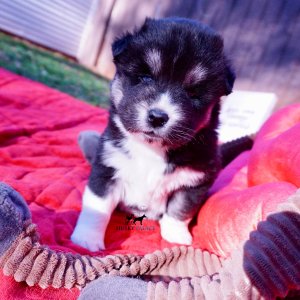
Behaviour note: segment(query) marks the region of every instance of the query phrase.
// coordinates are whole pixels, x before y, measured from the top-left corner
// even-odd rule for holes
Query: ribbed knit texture
[[[149,282],[147,300],[175,299],[179,300],[202,299],[274,299],[277,297],[285,297],[290,293],[292,294],[300,292],[300,189],[293,195],[285,203],[279,206],[278,213],[272,214],[264,221],[259,223],[257,230],[252,232],[248,241],[233,253],[230,258],[226,259],[223,264],[215,274],[208,272],[204,276],[200,274],[192,278],[185,278],[180,280],[168,282],[162,281],[157,283]]]
[[[288,292],[294,290],[300,290],[300,189],[296,194],[290,197],[288,202],[283,204],[278,208],[283,211],[269,216],[265,222],[260,222],[256,231],[252,232],[249,239],[245,244],[244,249],[244,269],[251,282],[257,287],[262,295],[267,299],[273,299],[276,297],[283,297],[287,296]]]
[[[145,258],[140,265],[141,257],[132,255],[121,255],[107,256],[103,258],[77,255],[54,251],[45,246],[39,244],[35,225],[29,223],[25,230],[18,237],[12,245],[4,255],[0,257],[0,267],[5,275],[14,277],[17,282],[25,281],[29,286],[38,285],[42,288],[46,288],[50,286],[57,288],[62,288],[83,287],[89,282],[105,274],[125,276],[131,274],[137,274],[145,273],[149,266],[154,265]]]
[[[144,256],[128,255],[110,255],[103,258],[77,255],[53,251],[47,247],[40,244],[35,225],[31,223],[31,219],[24,220],[22,231],[9,247],[0,257],[0,265],[5,275],[12,276],[18,281],[25,281],[29,286],[38,285],[43,288],[50,286],[57,288],[83,287],[88,283],[103,275],[137,276],[147,281],[147,299],[174,299],[178,300],[201,299],[254,299],[284,297],[290,292],[300,291],[300,189],[296,194],[292,195],[286,202],[280,206],[278,212],[269,216],[266,221],[259,223],[258,229],[250,234],[250,239],[232,254],[230,258],[223,261],[216,256],[205,251],[184,246],[165,249]],[[2,199],[0,210],[10,207],[4,215],[12,214],[12,221],[19,210],[13,210],[12,201],[6,194],[6,198]],[[10,201],[10,206],[5,205],[6,201]]]

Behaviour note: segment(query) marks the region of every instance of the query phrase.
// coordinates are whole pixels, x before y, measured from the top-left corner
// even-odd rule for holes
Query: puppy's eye
[[[138,77],[139,81],[143,83],[149,83],[153,82],[154,79],[149,75],[142,75]]]
[[[188,98],[194,99],[198,99],[198,92],[196,90],[190,89],[192,90],[188,90],[186,91],[188,96],[190,97]]]

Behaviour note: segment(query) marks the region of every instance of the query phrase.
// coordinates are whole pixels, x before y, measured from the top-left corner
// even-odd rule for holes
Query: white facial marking
[[[148,125],[147,126],[147,121],[149,108],[147,108],[147,104],[146,103],[142,105],[141,104],[138,108],[137,106],[138,121],[137,125],[142,129],[147,129]]]
[[[123,89],[121,81],[119,78],[119,77],[116,76],[113,80],[111,86],[111,94],[113,102],[117,105],[119,104],[123,97]]]
[[[116,125],[120,130],[123,135],[127,137],[129,136],[129,133],[124,126],[119,117],[120,116],[115,116],[114,119],[113,119]]]
[[[105,248],[104,242],[105,232],[112,213],[117,205],[119,200],[114,193],[109,193],[107,197],[102,198],[93,193],[90,188],[86,186],[83,196],[82,210],[77,221],[77,223],[71,237],[72,242],[85,248],[89,249],[91,251],[97,251]]]
[[[168,122],[161,128],[156,128],[155,131],[159,133],[164,133],[172,126],[181,120],[182,116],[181,110],[179,105],[172,103],[172,99],[170,94],[168,91],[159,95],[156,101],[155,101],[149,106],[145,103],[141,104],[137,109],[138,117],[137,124],[140,130],[145,131],[150,131],[154,129],[147,123],[148,114],[150,109],[160,109],[167,113],[169,118]]]
[[[122,123],[119,117],[115,115],[114,120],[114,121],[117,127],[118,127],[125,137],[129,137],[137,139],[141,140],[139,141],[147,144],[147,147],[152,147],[150,148],[156,149],[161,152],[164,149],[159,149],[160,147],[160,143],[152,143],[151,145],[146,142],[146,139],[143,133],[132,133],[128,132]],[[145,122],[144,120],[139,120],[139,122],[140,128],[144,128],[146,127]],[[160,141],[161,143],[161,140]]]
[[[172,103],[172,99],[171,96],[168,91],[162,94],[161,94],[157,101],[153,103],[149,109],[153,108],[157,108],[162,110],[168,114],[169,118],[168,122],[166,124],[161,130],[163,130],[167,129],[172,126],[176,123],[181,120],[182,115],[181,114],[180,107],[174,103]]]
[[[165,213],[160,221],[159,220],[161,230],[161,234],[164,239],[169,242],[174,243],[180,244],[191,245],[192,243],[192,237],[188,229],[188,225],[190,221],[191,220],[181,221],[176,219],[166,214]]]
[[[188,72],[185,78],[184,83],[187,84],[191,84],[196,83],[202,80],[206,77],[207,73],[206,67],[205,69],[201,64],[198,64]]]
[[[152,72],[156,75],[158,74],[161,69],[162,62],[161,59],[161,54],[159,50],[155,49],[152,49],[146,52],[146,58],[145,56],[146,61],[150,68]]]

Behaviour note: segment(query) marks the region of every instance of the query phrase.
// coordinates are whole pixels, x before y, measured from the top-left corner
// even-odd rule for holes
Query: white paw
[[[94,194],[88,186],[86,186],[83,196],[83,205],[82,210],[80,214],[74,231],[71,237],[72,242],[91,251],[96,251],[100,250],[105,249],[104,238],[107,226],[110,219],[111,214],[115,208],[116,204],[108,199],[104,199]]]
[[[85,226],[77,225],[72,235],[71,236],[71,240],[73,243],[78,245],[91,251],[97,251],[105,249],[103,232],[102,234],[99,230],[95,230],[95,228],[91,228],[87,226]]]
[[[190,245],[192,244],[192,237],[188,229],[188,221],[183,221],[177,220],[165,214],[161,220],[160,219],[161,234],[163,238],[167,241],[171,243],[175,243],[179,244]]]

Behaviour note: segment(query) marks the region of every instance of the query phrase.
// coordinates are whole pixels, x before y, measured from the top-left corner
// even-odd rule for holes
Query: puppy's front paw
[[[192,243],[192,237],[190,233],[187,229],[180,228],[176,229],[175,228],[170,230],[165,228],[161,229],[161,234],[164,239],[169,242],[172,243],[180,244],[185,245],[191,245]]]
[[[188,229],[188,222],[177,220],[165,214],[161,220],[160,219],[161,234],[163,238],[167,241],[171,243],[175,243],[179,244],[190,245],[192,244],[192,237]]]
[[[103,235],[99,231],[89,227],[77,225],[72,235],[71,236],[71,240],[73,243],[78,245],[91,251],[97,251],[105,249],[104,240],[104,239]]]

